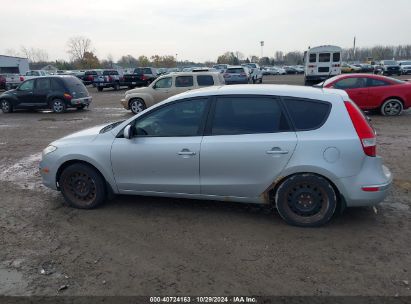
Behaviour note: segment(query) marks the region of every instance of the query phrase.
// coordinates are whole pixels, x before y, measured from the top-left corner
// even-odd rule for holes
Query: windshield
[[[386,65],[397,65],[397,62],[394,60],[386,60],[382,62]]]
[[[411,61],[403,61],[405,62],[401,62],[401,65],[411,65]]]

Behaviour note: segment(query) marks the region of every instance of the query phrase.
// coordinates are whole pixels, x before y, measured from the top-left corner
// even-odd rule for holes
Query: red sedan
[[[333,77],[325,81],[324,86],[326,88],[332,88],[345,90],[353,101],[363,110],[380,110],[381,114],[389,116],[400,115],[403,110],[411,107],[411,83],[396,79],[382,76],[369,74],[351,74],[347,75],[341,75]]]

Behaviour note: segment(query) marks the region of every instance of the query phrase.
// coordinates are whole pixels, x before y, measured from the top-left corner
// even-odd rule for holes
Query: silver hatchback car
[[[283,219],[289,224],[301,226],[317,226],[328,222],[339,206],[367,206],[379,203],[386,197],[392,178],[390,171],[384,166],[381,158],[376,155],[376,140],[375,133],[362,113],[344,91],[292,86],[262,85],[240,85],[207,88],[188,92],[170,98],[125,121],[92,128],[67,136],[52,143],[43,152],[40,170],[45,185],[61,192],[68,203],[73,207],[86,209],[96,207],[112,194],[128,194],[230,201],[274,205]]]

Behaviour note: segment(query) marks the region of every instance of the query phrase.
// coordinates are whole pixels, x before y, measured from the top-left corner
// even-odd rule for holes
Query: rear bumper
[[[72,107],[84,106],[88,106],[90,105],[92,101],[92,97],[90,96],[88,97],[72,99],[70,103]]]
[[[340,186],[339,189],[345,199],[347,207],[368,206],[373,206],[383,201],[387,196],[393,180],[393,176],[388,168],[382,164],[382,159],[379,157],[366,157],[365,161],[361,170],[357,176],[348,177],[339,179]]]
[[[227,85],[234,84],[248,84],[248,79],[244,79],[246,80],[225,80],[225,84]]]

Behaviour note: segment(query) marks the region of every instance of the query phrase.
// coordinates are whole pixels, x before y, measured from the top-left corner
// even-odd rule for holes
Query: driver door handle
[[[278,147],[275,147],[270,150],[266,151],[267,154],[287,154],[290,152],[286,150],[282,150],[282,149]]]

